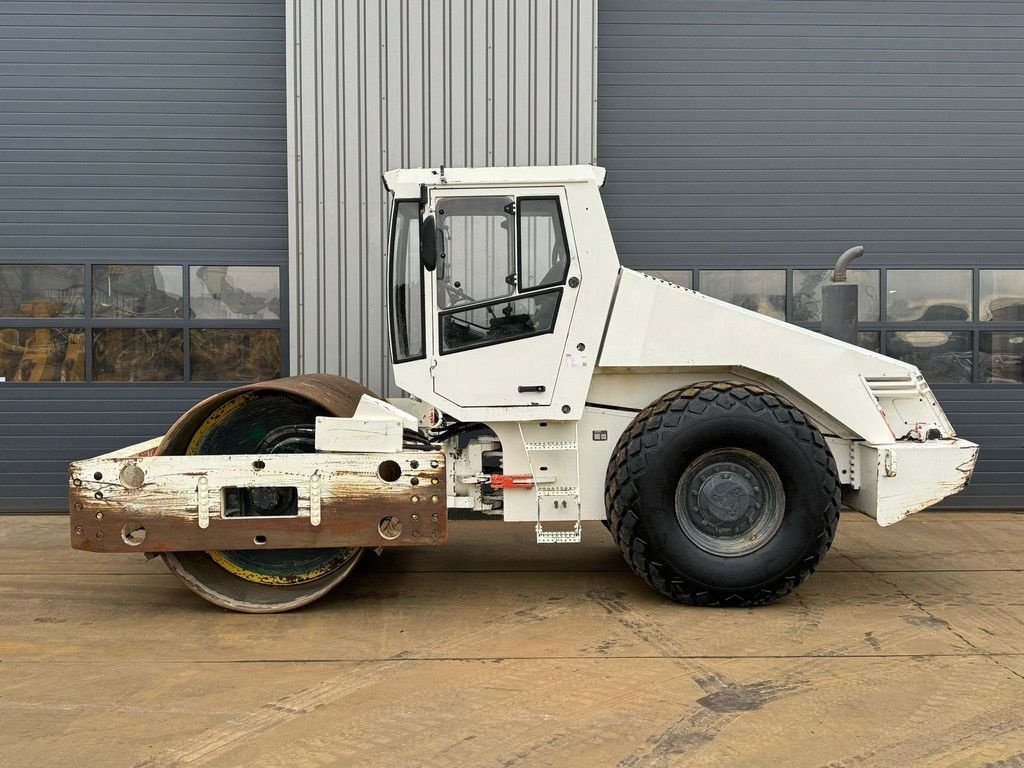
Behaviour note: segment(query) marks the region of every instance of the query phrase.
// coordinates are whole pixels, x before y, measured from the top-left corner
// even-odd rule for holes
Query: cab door
[[[566,220],[563,188],[518,189],[515,195],[498,194],[485,190],[436,191],[432,204],[438,233],[438,261],[434,276],[435,289],[429,300],[433,310],[432,369],[434,393],[460,407],[550,406],[562,361],[581,274]]]

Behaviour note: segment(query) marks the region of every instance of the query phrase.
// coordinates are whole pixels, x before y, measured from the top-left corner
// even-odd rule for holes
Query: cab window
[[[449,198],[439,201],[437,208],[437,219],[441,240],[438,268],[438,306],[442,309],[510,295],[515,291],[513,198],[509,197],[481,197],[477,198]]]
[[[553,332],[564,283],[569,269],[567,238],[557,197],[496,197],[446,198],[438,201],[437,213],[441,242],[437,274],[441,354]]]
[[[565,280],[569,267],[565,233],[557,197],[541,198],[519,198],[517,205],[519,232],[518,246],[519,254],[519,283],[522,289],[539,288],[562,284]]]
[[[396,205],[392,224],[391,247],[391,312],[392,350],[394,362],[398,363],[422,358],[425,354],[422,269],[420,259],[419,232],[420,221],[418,201],[399,201]]]

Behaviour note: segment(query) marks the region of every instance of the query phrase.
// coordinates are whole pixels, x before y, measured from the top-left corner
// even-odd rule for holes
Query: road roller
[[[395,170],[383,176],[392,198],[388,253],[366,256],[388,260],[387,312],[392,375],[405,397],[385,399],[343,376],[309,374],[240,386],[200,402],[154,440],[70,465],[69,476],[71,543],[78,550],[158,556],[188,589],[219,607],[256,614],[291,610],[322,597],[352,574],[367,552],[445,543],[450,512],[474,513],[532,525],[540,545],[580,542],[583,520],[602,520],[631,570],[671,601],[700,606],[755,606],[782,599],[815,571],[833,541],[842,508],[867,515],[887,527],[960,491],[971,478],[979,447],[957,435],[923,376],[914,366],[621,266],[599,195],[605,171],[592,165],[517,168]]]

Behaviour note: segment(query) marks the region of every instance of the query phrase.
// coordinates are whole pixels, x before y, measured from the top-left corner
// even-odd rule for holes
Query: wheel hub
[[[775,533],[781,524],[785,503],[781,481],[772,466],[757,454],[740,449],[723,449],[709,452],[697,458],[684,472],[676,489],[676,514],[678,522],[688,538],[705,551],[722,556],[739,556],[761,548]]]
[[[764,502],[763,490],[755,482],[752,473],[734,462],[716,462],[697,474],[693,481],[697,486],[697,508],[702,514],[697,524],[705,532],[719,536],[739,536],[752,527]]]

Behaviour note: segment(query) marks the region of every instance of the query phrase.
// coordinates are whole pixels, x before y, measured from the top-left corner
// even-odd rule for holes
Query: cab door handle
[[[542,393],[546,391],[546,386],[542,385],[533,385],[527,386],[522,385],[518,386],[518,393]]]

